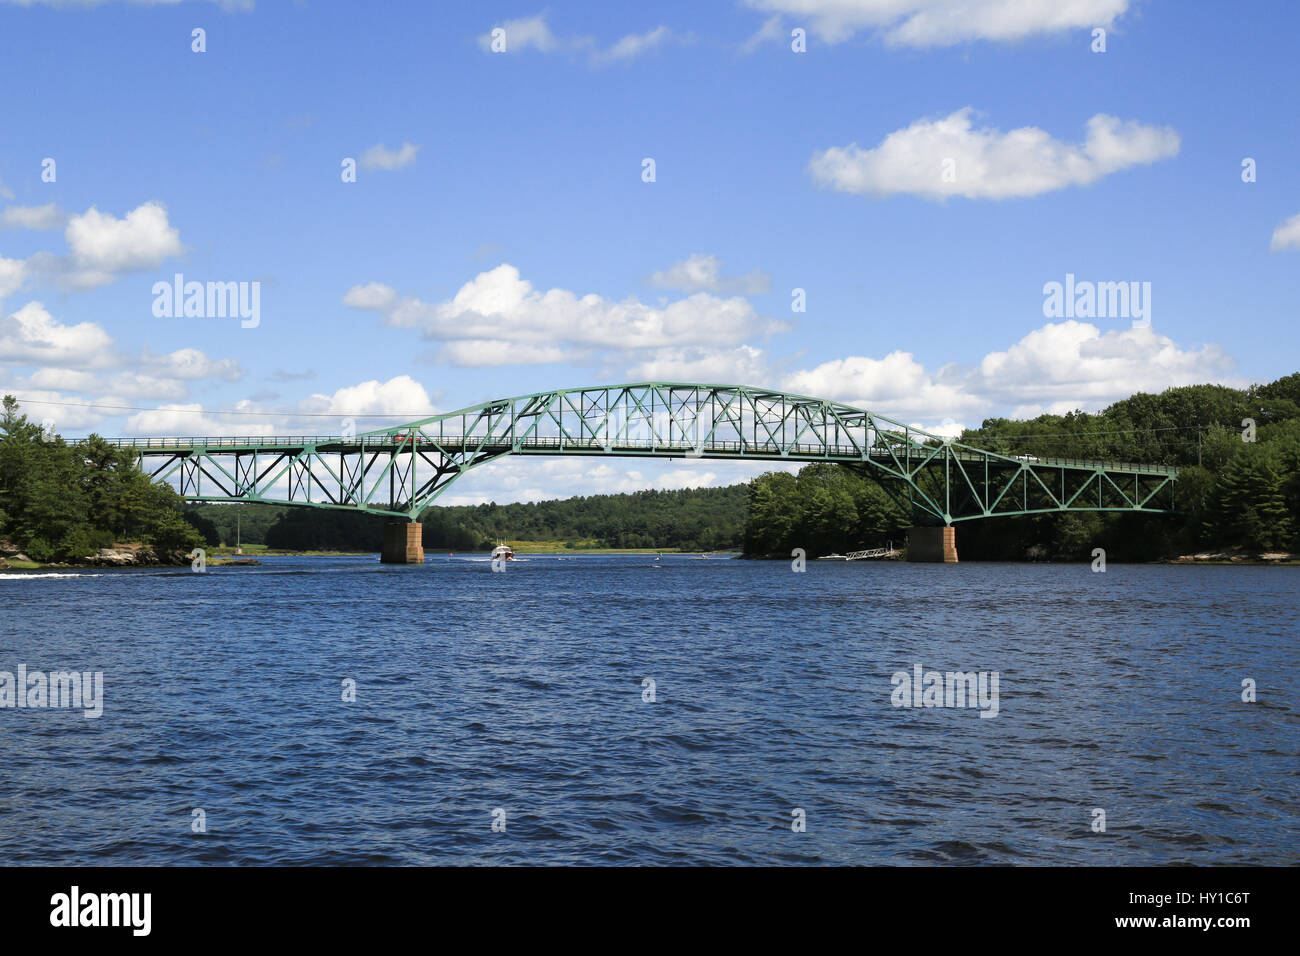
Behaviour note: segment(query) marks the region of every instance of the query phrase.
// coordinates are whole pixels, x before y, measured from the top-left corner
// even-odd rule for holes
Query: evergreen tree
[[[169,487],[154,484],[136,467],[131,451],[114,447],[96,436],[70,445],[58,436],[47,435],[19,411],[19,403],[11,396],[5,396],[0,414],[0,535],[21,548],[35,561],[74,560],[87,556],[115,541],[139,540],[162,552],[191,549],[203,539],[182,514],[180,497]]]

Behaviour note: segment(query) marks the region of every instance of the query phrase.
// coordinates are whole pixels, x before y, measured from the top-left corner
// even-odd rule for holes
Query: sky
[[[756,385],[838,400],[948,435],[992,417],[1098,409],[1136,392],[1211,381],[1240,387],[1295,373],[1300,263],[1299,5],[1120,0],[728,0],[634,4],[491,1],[469,4],[303,0],[0,0],[0,390],[64,436],[338,434],[352,417],[361,431],[535,390],[653,380]],[[727,462],[504,458],[461,479],[439,503],[529,500],[616,491],[731,484],[771,467]],[[208,283],[244,292],[244,312],[231,315],[207,301]],[[184,282],[201,284],[188,315]],[[182,302],[163,301],[180,275]]]

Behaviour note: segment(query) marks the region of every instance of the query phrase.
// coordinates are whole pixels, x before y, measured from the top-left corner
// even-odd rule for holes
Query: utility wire
[[[92,409],[147,412],[152,411],[229,416],[247,416],[305,418],[341,418],[376,419],[399,418],[415,419],[429,416],[429,411],[405,413],[371,414],[327,413],[312,413],[289,411],[214,410],[178,408],[167,408],[42,400],[20,399],[20,404],[87,408]],[[1126,435],[1171,431],[1200,431],[1209,426],[1190,425],[1186,426],[1162,426],[1119,430],[1022,434],[1004,435],[993,433],[981,437],[986,441],[1037,441],[1050,438],[1062,438],[1076,441],[1105,436]],[[1050,444],[1062,444],[1067,442],[1043,442]]]
[[[74,407],[131,411],[160,411],[197,414],[262,416],[338,418],[346,417],[376,419],[399,417],[419,418],[428,416],[429,412],[410,413],[368,414],[328,413],[314,413],[279,411],[219,410],[148,407],[39,400],[19,399],[20,404]]]

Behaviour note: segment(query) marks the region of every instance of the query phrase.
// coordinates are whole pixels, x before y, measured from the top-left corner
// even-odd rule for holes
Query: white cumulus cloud
[[[169,223],[166,207],[162,203],[154,201],[142,204],[119,219],[92,206],[86,213],[70,217],[64,230],[69,252],[63,256],[40,252],[27,261],[34,271],[49,273],[63,284],[74,289],[91,289],[112,283],[124,274],[156,268],[167,258],[181,255],[184,251],[177,229]]]
[[[109,353],[113,340],[102,327],[89,322],[67,325],[60,323],[38,302],[30,302],[0,322],[0,362],[23,364],[74,367],[102,367],[111,361]]]
[[[9,379],[8,387],[19,393],[19,400],[34,401],[44,391],[75,391],[87,396],[76,400],[92,404],[116,404],[128,398],[155,401],[179,401],[186,398],[192,381],[221,379],[232,383],[243,377],[244,371],[234,359],[212,359],[196,348],[182,348],[165,355],[156,355],[146,348],[134,360],[124,355],[106,330],[92,321],[66,325],[50,314],[40,302],[30,302],[0,322],[0,362],[32,369]],[[96,422],[106,413],[95,411]]]
[[[808,169],[818,186],[864,195],[881,196],[903,193],[936,200],[958,195],[973,199],[1002,199],[1033,196],[1067,187],[1091,184],[1104,176],[1136,165],[1146,165],[1178,154],[1181,139],[1176,131],[1098,113],[1087,121],[1085,140],[1078,144],[1062,142],[1038,127],[1025,127],[1005,132],[989,127],[973,128],[973,111],[969,106],[941,119],[923,119],[888,135],[876,148],[863,149],[855,143],[814,153]]]
[[[1216,344],[1187,349],[1149,328],[1101,329],[1089,323],[1071,320],[1035,328],[1007,349],[987,353],[975,366],[964,368],[952,363],[930,371],[910,353],[896,351],[878,359],[866,356],[848,356],[789,374],[780,384],[788,391],[841,401],[948,435],[954,429],[936,430],[935,422],[978,421],[997,414],[1031,418],[1046,411],[1097,410],[1137,392],[1159,392],[1170,387],[1203,383],[1246,384],[1231,377],[1236,362]]]
[[[1075,29],[1110,27],[1128,8],[1131,0],[745,0],[750,7],[792,18],[796,26],[805,23],[826,43],[840,43],[864,31],[878,33],[889,43],[917,47],[946,46],[973,40],[1014,41],[1040,34],[1050,34]]]
[[[782,387],[788,391],[813,397],[839,400],[892,417],[921,417],[931,420],[972,412],[986,405],[981,397],[970,393],[951,367],[930,373],[910,352],[895,351],[879,359],[865,356],[850,356],[825,362],[813,368],[787,375]]]
[[[1277,227],[1272,236],[1270,247],[1273,252],[1285,249],[1300,249],[1300,212]],[[3,286],[2,277],[0,279],[0,290]],[[0,268],[4,263],[0,261]]]
[[[437,409],[423,385],[406,375],[401,375],[384,382],[371,380],[340,388],[329,395],[318,393],[300,402],[299,411],[312,414],[336,414],[341,417],[362,416],[392,416],[406,418],[436,415]]]
[[[722,298],[702,291],[655,308],[630,297],[617,302],[592,293],[579,295],[565,289],[536,290],[513,265],[503,264],[466,282],[452,299],[434,304],[399,296],[389,287],[376,283],[352,287],[342,298],[345,305],[378,312],[390,326],[418,328],[425,338],[444,343],[466,343],[445,349],[439,359],[450,363],[487,364],[522,364],[580,358],[595,350],[622,352],[635,349],[700,346],[735,347],[751,337],[783,330],[782,324],[761,317],[748,301],[739,297]]]
[[[1174,341],[1149,327],[1101,330],[1090,323],[1072,320],[1047,324],[1027,334],[1007,350],[986,354],[973,378],[970,388],[993,403],[1069,404],[1095,408],[1140,391],[1157,392],[1175,386],[1224,381],[1224,376],[1235,368],[1235,362],[1220,346],[1207,344],[1195,349],[1180,348]]]

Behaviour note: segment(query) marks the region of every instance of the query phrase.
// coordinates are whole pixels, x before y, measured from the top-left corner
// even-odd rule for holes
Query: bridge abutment
[[[380,559],[382,563],[415,564],[422,564],[424,560],[424,553],[422,545],[422,524],[418,522],[392,522],[385,525]]]
[[[957,563],[958,559],[955,541],[955,528],[951,526],[919,526],[911,528],[908,538],[907,557],[908,562],[930,562]]]

